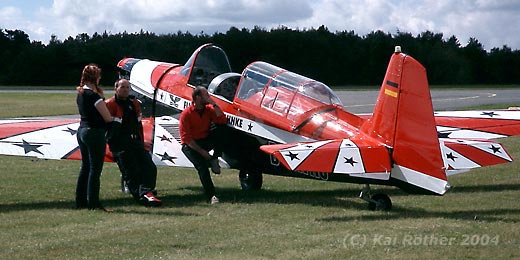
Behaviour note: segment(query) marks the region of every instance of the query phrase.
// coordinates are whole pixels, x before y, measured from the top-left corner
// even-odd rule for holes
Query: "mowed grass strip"
[[[27,92],[2,92],[0,95],[0,118],[32,117],[55,115],[59,115],[78,114],[78,110],[76,104],[76,92],[66,93],[49,93]]]
[[[264,186],[261,191],[249,193],[241,191],[236,170],[224,170],[222,174],[213,178],[221,198],[221,204],[212,206],[204,201],[201,185],[194,169],[159,167],[157,188],[165,206],[161,208],[145,208],[137,204],[126,194],[120,193],[118,169],[114,163],[105,164],[101,182],[101,199],[107,207],[115,211],[111,214],[95,211],[73,209],[75,184],[79,168],[79,161],[39,160],[27,157],[0,156],[0,259],[355,259],[359,258],[378,259],[434,259],[518,259],[520,255],[520,208],[518,202],[520,183],[518,162],[479,169],[449,178],[452,190],[442,197],[409,195],[394,187],[372,186],[374,192],[389,193],[395,208],[389,212],[374,212],[366,210],[366,203],[357,198],[361,185],[337,183],[264,175]],[[520,137],[500,139],[514,158],[520,158]]]

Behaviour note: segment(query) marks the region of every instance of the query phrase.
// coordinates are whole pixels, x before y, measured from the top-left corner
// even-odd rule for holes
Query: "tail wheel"
[[[389,197],[385,194],[376,194],[371,197],[371,201],[369,202],[368,207],[371,210],[380,210],[387,211],[391,210],[392,206],[392,203]]]
[[[247,170],[240,170],[239,174],[239,178],[242,190],[247,191],[257,191],[261,189],[263,181],[262,173],[258,173]]]

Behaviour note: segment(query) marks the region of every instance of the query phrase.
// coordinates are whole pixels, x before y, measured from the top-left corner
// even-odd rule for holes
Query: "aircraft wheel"
[[[376,194],[371,197],[371,201],[369,202],[368,207],[371,210],[380,210],[387,211],[391,210],[392,206],[392,203],[389,197],[385,194]]]
[[[263,181],[262,175],[261,173],[257,173],[247,170],[240,170],[239,177],[240,182],[242,190],[247,191],[257,191],[261,189]]]

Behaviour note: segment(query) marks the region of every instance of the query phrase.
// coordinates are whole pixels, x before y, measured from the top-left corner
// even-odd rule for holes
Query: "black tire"
[[[391,210],[392,206],[392,203],[389,197],[385,194],[376,194],[371,197],[371,199],[376,202],[369,202],[368,207],[371,210],[378,210],[387,211]]]
[[[242,190],[247,191],[256,191],[261,190],[263,181],[263,178],[261,173],[257,173],[247,170],[240,170],[239,177],[240,182]]]

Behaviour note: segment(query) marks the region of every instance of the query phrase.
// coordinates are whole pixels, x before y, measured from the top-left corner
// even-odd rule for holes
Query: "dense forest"
[[[67,85],[74,86],[79,83],[80,71],[86,63],[96,63],[103,68],[103,85],[111,85],[116,78],[116,62],[125,57],[134,57],[183,64],[197,47],[205,43],[211,42],[221,47],[228,55],[233,71],[240,73],[251,61],[262,60],[323,82],[331,86],[366,85],[377,85],[381,83],[390,56],[396,44],[402,46],[402,51],[414,57],[426,67],[430,84],[492,84],[497,85],[520,84],[520,51],[505,46],[492,48],[487,52],[477,39],[472,38],[463,46],[454,35],[446,39],[442,33],[434,33],[427,31],[417,35],[403,32],[392,34],[376,31],[360,37],[353,31],[343,31],[331,32],[324,25],[316,29],[297,30],[281,27],[267,30],[262,28],[242,29],[231,27],[227,32],[208,35],[202,32],[196,35],[181,32],[159,35],[148,32],[110,34],[106,32],[89,35],[85,33],[62,40],[53,35],[48,44],[32,41],[24,31],[0,29],[0,56],[1,62],[0,85]]]

